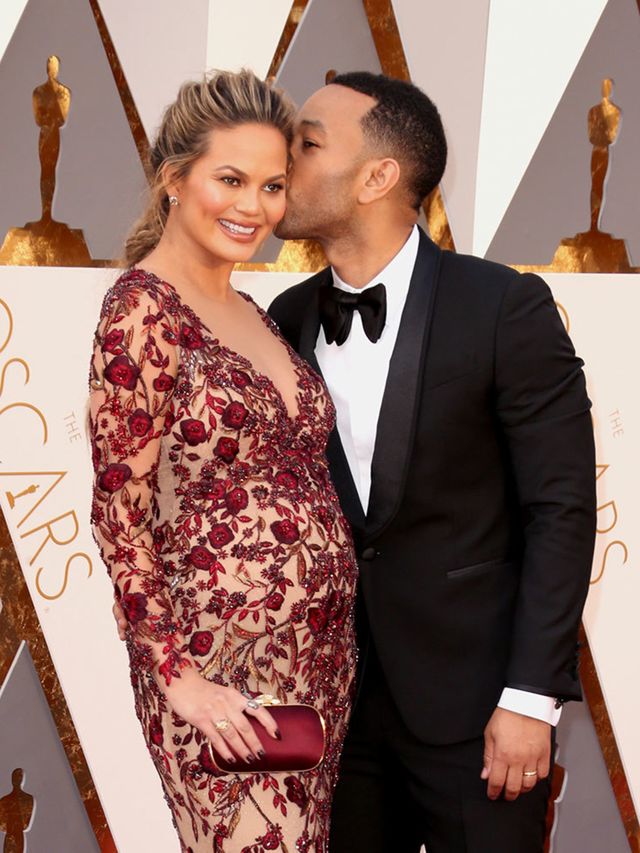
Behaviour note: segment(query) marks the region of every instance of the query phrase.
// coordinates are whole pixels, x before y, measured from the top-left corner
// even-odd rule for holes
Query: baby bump
[[[210,679],[263,692],[266,684],[285,701],[287,694],[306,689],[312,678],[311,667],[339,671],[344,666],[352,639],[352,629],[355,571],[351,544],[347,539],[328,541],[303,539],[293,519],[280,518],[269,524],[273,539],[268,548],[261,548],[259,542],[229,549],[231,531],[222,525],[212,529],[208,538],[221,546],[218,551],[210,545],[195,545],[190,552],[191,570],[178,576],[172,592],[174,608],[188,642],[190,652],[203,674]]]

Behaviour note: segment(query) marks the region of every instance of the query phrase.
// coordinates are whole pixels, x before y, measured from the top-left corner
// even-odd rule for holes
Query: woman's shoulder
[[[116,280],[107,290],[104,297],[101,316],[105,316],[114,312],[119,315],[130,315],[139,311],[145,314],[149,311],[159,314],[175,315],[179,308],[173,290],[155,275],[139,268],[131,267],[122,272]]]

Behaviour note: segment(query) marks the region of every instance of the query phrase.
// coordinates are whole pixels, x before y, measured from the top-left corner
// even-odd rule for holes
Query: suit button
[[[371,561],[376,557],[377,553],[374,547],[369,546],[362,551],[361,555],[361,559],[367,561]]]

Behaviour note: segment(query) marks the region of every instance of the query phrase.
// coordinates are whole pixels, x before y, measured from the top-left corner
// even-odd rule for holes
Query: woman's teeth
[[[242,226],[227,220],[222,219],[218,220],[228,229],[233,232],[239,234],[245,235],[249,235],[253,234],[257,230],[256,227],[250,227]]]

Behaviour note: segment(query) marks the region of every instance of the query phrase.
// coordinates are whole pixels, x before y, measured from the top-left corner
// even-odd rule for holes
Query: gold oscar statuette
[[[611,99],[612,79],[605,78],[602,83],[602,100],[590,109],[588,115],[588,130],[589,140],[593,147],[591,161],[590,226],[589,230],[561,240],[552,260],[551,269],[572,272],[633,272],[624,240],[599,230],[605,198],[605,185],[610,159],[610,148],[616,141],[620,128],[621,110]]]
[[[38,489],[38,485],[32,484],[27,488],[15,495],[10,491],[6,491],[5,494],[11,509],[15,508],[16,502],[18,499],[29,494],[33,494]]]
[[[33,91],[32,101],[35,122],[39,129],[40,190],[42,210],[40,219],[9,230],[0,249],[0,264],[11,265],[58,266],[83,266],[92,264],[92,260],[81,230],[69,228],[66,224],[55,220],[52,215],[52,211],[56,185],[56,173],[60,152],[61,130],[67,119],[71,104],[71,91],[58,80],[60,62],[57,56],[50,56],[47,61],[47,80]]]

